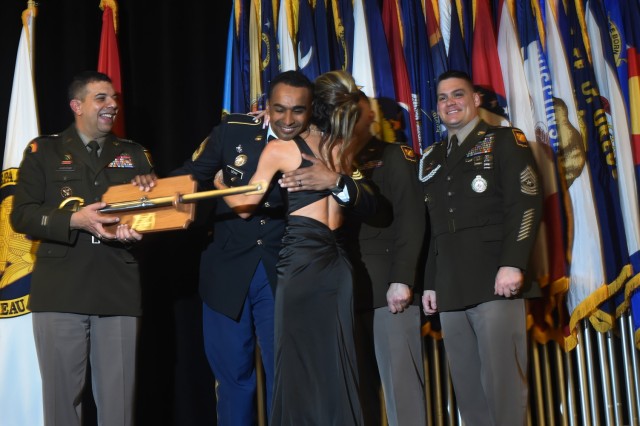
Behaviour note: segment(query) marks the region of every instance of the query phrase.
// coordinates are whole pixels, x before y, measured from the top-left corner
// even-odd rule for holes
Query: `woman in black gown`
[[[351,266],[340,241],[339,229],[343,222],[342,209],[328,190],[288,192],[288,206],[287,225],[280,254],[275,305],[275,377],[271,421],[271,426],[290,425],[346,426],[363,424],[358,398],[354,339],[353,335],[352,282]],[[264,149],[252,182],[263,180],[270,181],[276,173],[310,166],[310,162],[301,158],[301,152],[320,158],[330,169],[345,175],[351,175],[352,138],[353,128],[360,115],[358,104],[361,94],[350,75],[342,71],[333,71],[316,78],[315,85],[312,124],[310,128],[292,141],[273,140]],[[225,197],[225,201],[243,216],[260,202],[262,195],[237,195]],[[216,187],[221,189],[225,187],[220,177],[216,176]]]

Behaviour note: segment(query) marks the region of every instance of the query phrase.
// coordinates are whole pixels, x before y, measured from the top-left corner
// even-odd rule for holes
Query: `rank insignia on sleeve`
[[[38,148],[38,146],[37,142],[31,142],[29,145],[29,152],[32,153],[36,153]]]
[[[363,175],[359,169],[357,169],[353,171],[351,177],[354,180],[359,180],[363,179],[364,176]]]
[[[522,147],[526,147],[528,146],[528,142],[526,137],[522,131],[518,129],[514,128],[513,130],[513,134],[516,140],[517,145]]]
[[[405,159],[409,161],[416,162],[417,160],[415,153],[412,148],[406,145],[402,145],[401,148],[403,152]]]
[[[536,173],[530,165],[528,165],[520,172],[521,193],[528,195],[536,195],[538,192],[538,186],[537,177]]]
[[[209,139],[208,135],[201,143],[194,153],[192,155],[192,161],[196,161],[202,153],[204,150],[209,140]]]

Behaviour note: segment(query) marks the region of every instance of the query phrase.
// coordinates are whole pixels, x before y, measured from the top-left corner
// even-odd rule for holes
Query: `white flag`
[[[13,191],[22,154],[28,143],[39,134],[33,79],[31,57],[35,11],[34,7],[23,12],[23,27],[18,48],[8,119],[2,179],[2,196],[0,210],[0,284],[0,375],[3,383],[0,387],[0,423],[4,426],[43,425],[42,388],[34,341],[31,315],[26,309],[28,298],[30,274],[33,266],[32,243],[23,235],[14,233],[8,220],[13,200]]]

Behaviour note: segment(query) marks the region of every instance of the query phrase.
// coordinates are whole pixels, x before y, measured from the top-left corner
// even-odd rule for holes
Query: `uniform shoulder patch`
[[[418,161],[415,153],[412,148],[404,144],[400,146],[400,147],[406,160],[414,162]]]
[[[514,137],[518,146],[523,147],[528,147],[528,142],[526,137],[523,132],[519,129],[515,128],[512,129]]]
[[[27,148],[27,152],[30,153],[35,153],[38,151],[39,145],[40,143],[44,143],[47,139],[55,139],[59,138],[59,134],[54,134],[50,135],[41,135],[36,137],[28,144]]]
[[[209,140],[209,136],[207,136],[201,143],[197,149],[196,149],[192,155],[192,161],[196,161],[200,156],[204,150]]]

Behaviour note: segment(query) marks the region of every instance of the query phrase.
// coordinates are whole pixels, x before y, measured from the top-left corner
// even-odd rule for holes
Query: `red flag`
[[[118,117],[115,122],[113,128],[113,133],[120,137],[124,137],[124,124],[123,103],[120,70],[120,62],[118,46],[116,34],[117,30],[117,5],[116,0],[101,0],[100,7],[103,11],[103,23],[102,27],[98,63],[97,70],[107,75],[111,78],[114,89],[119,97],[118,104],[119,108]]]
[[[508,115],[506,111],[507,104],[505,90],[497,48],[495,28],[490,8],[489,0],[476,0],[473,37],[472,62],[472,74],[473,81],[481,93],[482,107],[492,114],[484,114],[484,111],[480,111],[481,118],[492,124],[508,125]]]

